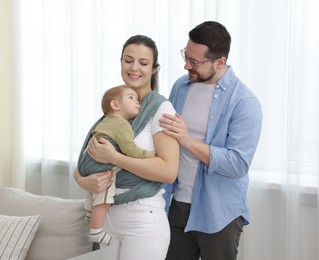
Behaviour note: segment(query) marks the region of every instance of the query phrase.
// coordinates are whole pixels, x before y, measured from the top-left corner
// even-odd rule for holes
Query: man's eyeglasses
[[[205,61],[198,61],[192,58],[187,57],[185,53],[185,48],[180,51],[182,56],[182,57],[186,63],[188,62],[194,70],[198,70],[197,69],[200,65],[211,61],[210,59],[209,59]]]

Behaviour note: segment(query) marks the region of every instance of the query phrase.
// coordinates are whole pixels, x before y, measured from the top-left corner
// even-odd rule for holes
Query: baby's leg
[[[90,228],[90,239],[94,242],[103,243],[101,244],[109,245],[112,238],[107,232],[103,230],[103,227],[106,214],[110,206],[110,204],[102,203],[104,204],[99,204],[93,207],[91,214]]]
[[[91,217],[90,227],[93,228],[99,228],[103,227],[106,214],[110,206],[110,204],[103,203],[95,206],[92,208]]]
[[[109,245],[112,238],[108,233],[104,231],[102,227],[103,227],[106,214],[111,204],[114,203],[114,197],[116,189],[115,184],[115,179],[116,173],[119,169],[116,167],[113,168],[114,173],[113,180],[111,185],[106,192],[97,194],[94,195],[93,210],[92,208],[90,227],[91,227],[90,236],[91,240],[95,242],[101,243],[107,245]]]

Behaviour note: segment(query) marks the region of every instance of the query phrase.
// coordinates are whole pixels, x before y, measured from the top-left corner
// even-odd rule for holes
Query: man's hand
[[[167,130],[163,131],[168,135],[175,138],[179,143],[181,145],[185,147],[188,144],[192,137],[189,134],[188,129],[181,116],[177,113],[175,115],[165,114],[163,114],[163,116],[159,121],[161,126],[167,129]]]

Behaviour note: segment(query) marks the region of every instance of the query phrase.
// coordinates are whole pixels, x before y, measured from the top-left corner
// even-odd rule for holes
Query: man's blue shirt
[[[248,171],[257,147],[262,125],[262,112],[260,104],[258,100],[255,96],[236,76],[230,66],[227,71],[218,82],[214,91],[209,116],[207,134],[204,142],[210,145],[210,161],[209,165],[200,162],[198,168],[193,192],[190,215],[184,232],[194,230],[207,233],[214,233],[219,231],[236,218],[242,216],[248,225],[249,217],[247,199],[247,192],[249,180]],[[183,109],[188,92],[192,83],[188,79],[188,75],[184,75],[175,82],[171,91],[170,100],[178,113],[183,116]],[[178,181],[178,177],[174,185],[165,185],[167,193],[165,196],[167,200],[173,192],[175,185]]]

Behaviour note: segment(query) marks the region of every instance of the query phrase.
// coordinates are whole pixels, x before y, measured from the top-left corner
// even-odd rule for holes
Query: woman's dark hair
[[[121,56],[121,60],[122,62],[124,50],[127,46],[132,44],[143,45],[150,48],[152,50],[153,54],[153,63],[152,68],[157,70],[156,71],[156,72],[152,74],[151,81],[151,89],[157,91],[158,87],[158,73],[159,69],[158,58],[158,52],[157,47],[154,41],[150,38],[144,35],[137,35],[130,37],[124,44],[122,50]]]
[[[215,59],[220,57],[224,57],[228,58],[231,42],[231,37],[225,26],[217,22],[213,21],[207,21],[198,25],[189,32],[189,39],[195,43],[205,45],[209,47],[209,51],[205,56],[210,59]]]

